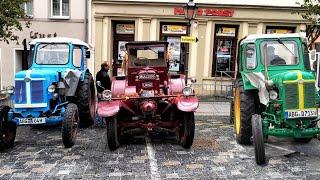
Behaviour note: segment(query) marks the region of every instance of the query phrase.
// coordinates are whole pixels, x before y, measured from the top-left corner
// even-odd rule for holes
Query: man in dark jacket
[[[101,86],[105,88],[106,89],[110,90],[111,88],[111,82],[110,78],[108,74],[109,66],[107,62],[108,61],[104,61],[101,65],[101,70],[97,73],[96,77],[96,81],[100,81],[101,82]],[[97,89],[98,93],[101,93],[103,90],[103,88],[102,88],[98,86],[97,85]]]

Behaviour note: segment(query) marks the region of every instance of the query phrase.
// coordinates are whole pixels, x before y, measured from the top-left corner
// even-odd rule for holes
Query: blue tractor
[[[33,40],[30,44],[30,49],[29,60],[32,64],[28,70],[18,72],[15,76],[15,86],[10,86],[5,89],[14,103],[13,108],[9,106],[0,106],[0,147],[7,147],[13,146],[16,133],[16,127],[20,125],[38,126],[49,125],[62,124],[62,139],[65,147],[69,148],[74,145],[78,127],[78,125],[87,127],[93,124],[96,111],[96,100],[95,95],[96,91],[92,75],[86,66],[87,58],[90,58],[89,46],[85,43],[77,39],[67,38],[45,38]]]

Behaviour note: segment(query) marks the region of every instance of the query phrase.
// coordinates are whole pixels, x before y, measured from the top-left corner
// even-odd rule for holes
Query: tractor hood
[[[276,87],[280,87],[283,83],[297,81],[297,80],[306,81],[314,81],[315,79],[315,77],[313,73],[312,72],[308,72],[304,71],[294,70],[295,71],[290,71],[279,73],[269,77],[269,79],[273,81],[273,82]]]
[[[48,82],[57,82],[58,80],[58,72],[53,70],[48,69],[46,70],[29,70],[21,71],[17,73],[16,72],[15,79],[18,80],[25,80],[25,78],[36,79],[44,79]]]

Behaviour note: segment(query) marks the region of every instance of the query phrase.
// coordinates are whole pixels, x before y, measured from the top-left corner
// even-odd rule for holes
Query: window
[[[56,18],[69,18],[69,0],[51,0],[51,17]]]
[[[245,53],[245,61],[246,69],[255,69],[257,65],[256,55],[256,51],[255,46],[254,44],[249,44],[246,46]]]
[[[54,65],[63,65],[68,63],[69,55],[69,46],[66,44],[41,44],[37,47],[36,58],[36,62],[37,64]]]
[[[22,4],[21,7],[23,10],[24,8],[25,14],[29,17],[33,17],[33,0],[28,0]]]
[[[138,46],[136,47],[131,47],[129,51],[129,62],[131,67],[151,66],[166,66],[166,63],[164,57],[164,47],[162,46],[157,47],[155,46],[151,47],[147,46],[143,47],[144,46]]]
[[[79,47],[75,47],[73,51],[73,65],[76,67],[81,67],[82,57],[82,49]]]
[[[299,55],[297,45],[295,41],[282,41],[279,39],[278,41],[272,40],[274,41],[265,41],[261,43],[261,53],[263,58],[262,59],[262,63],[267,62],[267,64],[272,66],[279,65],[294,65],[298,64],[299,60]]]

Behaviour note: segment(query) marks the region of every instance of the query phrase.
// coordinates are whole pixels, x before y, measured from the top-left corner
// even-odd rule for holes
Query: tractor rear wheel
[[[84,79],[84,81],[79,81],[79,83],[76,96],[77,96],[76,101],[76,103],[79,109],[80,121],[80,125],[84,127],[88,127],[94,124],[96,109],[96,103],[95,90],[94,81],[92,76],[90,72],[86,72]]]
[[[234,100],[233,104],[234,104],[233,108],[234,112],[234,124],[236,136],[236,140],[239,144],[243,144],[246,145],[251,144],[252,129],[251,126],[251,117],[255,112],[255,95],[253,91],[245,91],[243,85],[243,83],[241,79],[236,80],[235,89],[235,93]]]
[[[78,109],[76,104],[70,103],[69,103],[66,108],[65,115],[64,113],[64,118],[62,124],[62,138],[65,148],[69,148],[73,146],[75,144],[77,131],[79,122],[79,114]]]
[[[182,112],[182,118],[183,118],[181,122],[182,124],[179,131],[179,140],[182,147],[187,149],[191,147],[193,143],[194,137],[195,127],[194,112]]]
[[[262,127],[262,119],[260,115],[254,114],[252,117],[252,125],[253,141],[255,153],[255,158],[256,162],[258,165],[262,165],[266,163],[265,150],[264,143],[264,139]]]
[[[10,121],[8,121],[8,112],[9,112],[11,108],[8,106],[1,106],[0,109],[0,147],[1,149],[6,148],[10,148],[14,146],[14,143],[16,135],[16,131],[17,127],[15,123]]]
[[[113,117],[109,117],[106,119],[107,129],[107,134],[108,146],[111,151],[112,151],[116,150],[119,146],[120,145],[119,140],[119,133],[118,124],[118,120],[117,116],[111,116]]]

